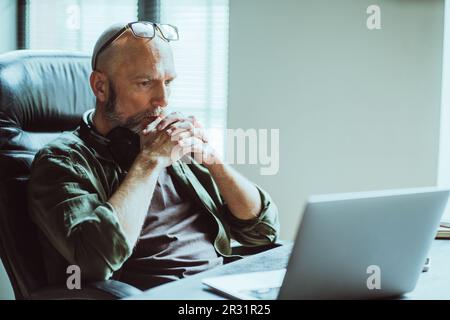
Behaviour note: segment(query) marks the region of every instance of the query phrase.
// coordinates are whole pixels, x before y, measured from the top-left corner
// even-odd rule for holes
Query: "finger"
[[[203,141],[196,137],[191,137],[193,136],[182,139],[181,138],[178,142],[179,145],[183,147],[193,147],[200,148],[204,145]]]
[[[155,120],[148,124],[144,129],[142,133],[145,135],[146,135],[152,131],[155,131],[157,126],[163,119],[161,116],[157,116]]]
[[[182,144],[180,140],[178,145],[182,148],[181,153],[181,154],[185,155],[187,154],[191,154],[195,160],[199,163],[208,163],[206,164],[213,163],[209,159],[207,155],[211,152],[211,148],[207,145],[197,138],[193,137],[192,137],[190,138],[183,139],[183,143]]]
[[[178,145],[177,148],[179,148],[179,154],[182,154],[183,156],[188,154],[196,156],[194,155],[201,152],[198,150],[202,148],[198,146],[194,143],[195,144],[188,144]],[[180,144],[180,141],[179,142]]]
[[[183,134],[182,138],[189,136],[195,137],[201,140],[205,143],[208,143],[208,139],[205,134],[203,130],[199,128],[198,128],[191,129],[181,129],[174,131],[171,133],[170,134],[174,139],[178,139],[179,141],[179,138],[176,138],[180,135]]]
[[[204,130],[201,128],[194,128],[193,132],[193,136],[198,138],[203,141],[201,142],[208,143],[208,139],[206,135]]]
[[[191,137],[192,137],[192,133],[189,131],[182,131],[184,132],[180,132],[177,134],[171,135],[171,140],[173,141],[177,141]]]
[[[176,122],[180,121],[184,119],[184,117],[181,113],[177,112],[173,112],[166,117],[158,124],[157,129],[158,130],[163,130],[167,128],[167,127]]]
[[[186,132],[188,132],[193,136],[198,138],[202,140],[203,142],[208,143],[208,139],[206,135],[204,130],[202,128],[198,128],[194,127],[193,126],[190,122],[185,122],[181,123],[178,123],[171,126],[168,130],[169,134],[173,137],[178,135],[182,132],[188,131]]]
[[[194,126],[191,122],[183,120],[173,124],[168,127],[167,132],[171,134],[176,134],[183,131],[189,131],[193,132]]]
[[[193,123],[194,127],[199,128],[203,128],[202,124],[198,121],[196,117],[192,115],[191,115],[187,117],[189,118],[188,119]]]

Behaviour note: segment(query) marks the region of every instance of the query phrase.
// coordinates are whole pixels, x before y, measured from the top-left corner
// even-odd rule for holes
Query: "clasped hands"
[[[192,153],[195,160],[207,166],[219,162],[214,149],[210,145],[204,129],[200,122],[193,116],[186,117],[179,112],[174,112],[166,116],[159,116],[149,124],[145,128],[141,133],[141,152],[160,163],[165,167],[170,165],[188,153]]]

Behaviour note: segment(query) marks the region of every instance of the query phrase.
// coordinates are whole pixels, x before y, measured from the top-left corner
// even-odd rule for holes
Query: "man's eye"
[[[151,82],[152,81],[144,81],[139,83],[141,84],[139,85],[144,86],[150,86]]]
[[[172,80],[167,80],[165,81],[165,85],[170,85],[173,80],[171,79]]]

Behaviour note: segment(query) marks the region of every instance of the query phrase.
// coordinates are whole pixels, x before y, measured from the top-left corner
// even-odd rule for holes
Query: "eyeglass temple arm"
[[[95,70],[97,63],[98,57],[102,51],[103,51],[109,46],[123,34],[129,28],[129,24],[128,24],[125,26],[117,32],[104,44],[101,47],[98,51],[95,57],[94,64],[94,70]]]

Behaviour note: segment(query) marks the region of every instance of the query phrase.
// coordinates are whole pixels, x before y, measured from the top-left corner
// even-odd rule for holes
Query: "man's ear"
[[[108,91],[108,80],[106,74],[103,73],[98,71],[93,71],[90,76],[90,85],[92,90],[98,101],[103,102],[107,101],[109,92]]]

